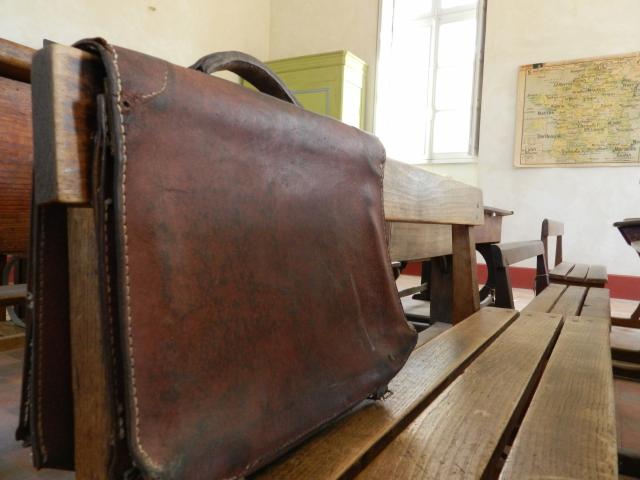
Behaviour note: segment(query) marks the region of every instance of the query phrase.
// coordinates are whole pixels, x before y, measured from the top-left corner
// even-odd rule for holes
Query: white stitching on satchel
[[[130,290],[128,256],[128,243],[126,209],[126,171],[127,163],[126,134],[124,126],[124,118],[121,107],[122,91],[122,85],[118,63],[118,55],[115,47],[109,44],[107,47],[113,54],[114,65],[116,76],[117,85],[116,104],[120,119],[120,127],[122,138],[122,157],[123,161],[122,168],[122,223],[124,242],[124,253],[125,261],[124,265],[125,283],[128,348],[130,360],[132,395],[133,393],[135,437],[135,442],[139,451],[148,463],[154,468],[160,470],[160,465],[151,459],[149,455],[140,443],[140,431],[139,412],[136,383],[131,311],[130,310]]]
[[[37,370],[38,374],[38,410],[37,417],[38,435],[39,437],[38,442],[42,458],[42,462],[46,462],[48,455],[47,449],[44,440],[44,431],[42,423],[42,375],[43,341],[43,326],[44,276],[43,272],[44,268],[44,245],[45,241],[44,216],[44,209],[38,209],[40,214],[40,238],[39,253],[40,255],[38,269],[39,274],[38,285],[39,289],[38,302],[40,307],[38,314],[38,366]]]
[[[153,92],[147,94],[141,95],[140,99],[145,100],[151,98],[160,94],[165,90],[168,84],[168,81],[169,67],[167,63],[165,63],[165,71],[163,83],[161,87],[157,90]]]

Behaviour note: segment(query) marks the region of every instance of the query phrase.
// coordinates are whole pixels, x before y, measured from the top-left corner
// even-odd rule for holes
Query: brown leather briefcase
[[[369,396],[379,397],[413,350],[417,333],[406,323],[395,286],[386,245],[382,198],[384,148],[374,136],[299,107],[284,85],[264,66],[250,57],[233,52],[203,58],[191,70],[98,40],[79,42],[78,47],[99,56],[104,76],[89,87],[99,90],[93,139],[95,152],[90,181],[99,259],[95,268],[101,291],[100,327],[111,340],[103,352],[111,369],[109,383],[113,419],[109,478],[191,479],[237,478],[260,468]],[[74,468],[74,423],[71,372],[85,367],[73,360],[69,345],[68,261],[84,252],[67,248],[65,205],[53,203],[34,206],[30,288],[32,333],[28,388],[18,436],[31,441],[36,467]],[[33,58],[33,89],[43,89],[49,53],[45,47]],[[226,68],[240,74],[266,95],[204,73]],[[34,101],[34,136],[51,112],[45,101]],[[50,152],[36,148],[35,176],[52,161]]]

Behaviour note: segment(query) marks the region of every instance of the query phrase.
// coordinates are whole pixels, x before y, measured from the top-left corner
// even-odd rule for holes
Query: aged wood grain
[[[384,204],[385,216],[388,221],[419,223],[459,224],[464,225],[481,225],[483,221],[482,193],[480,189],[426,171],[422,169],[393,160],[387,160],[384,173]]]
[[[611,314],[610,293],[609,289],[590,287],[579,315],[584,316],[603,318],[609,321],[611,320]]]
[[[406,261],[416,261],[451,254],[452,250],[452,244],[451,227],[448,225],[387,222],[390,237],[389,246],[391,260]]]
[[[416,349],[422,346],[433,339],[452,327],[452,325],[448,323],[440,322],[435,322],[426,329],[421,331],[418,335],[418,339],[416,345]]]
[[[0,149],[0,215],[0,253],[26,255],[28,248],[33,156],[31,110],[31,89],[29,84],[2,77],[0,77]]]
[[[567,287],[566,285],[558,284],[551,284],[538,295],[533,298],[530,303],[525,306],[522,310],[522,312],[550,312]]]
[[[452,293],[453,297],[452,320],[454,324],[462,321],[479,309],[479,293],[477,279],[477,271],[475,245],[472,236],[472,227],[465,225],[452,225],[452,241],[453,245],[452,264],[452,280],[453,284]]]
[[[569,286],[550,311],[552,313],[556,313],[564,315],[575,315],[579,314],[586,294],[586,287],[576,286]]]
[[[541,241],[537,240],[533,240],[529,241],[513,242],[495,245],[499,249],[502,255],[502,265],[505,267],[536,256],[543,254],[543,245]]]
[[[89,166],[93,150],[93,136],[96,120],[95,105],[96,95],[101,87],[103,74],[101,64],[91,55],[75,48],[54,44],[36,52],[33,58],[32,77],[35,141],[34,146],[35,158],[38,163],[36,167],[36,201],[39,205],[54,202],[80,205],[87,204],[89,200],[88,182],[89,174]],[[73,104],[73,115],[69,114],[68,106]]]
[[[585,264],[575,264],[572,270],[566,275],[565,280],[572,282],[577,282],[584,281],[587,275],[589,269],[589,265]]]
[[[405,366],[392,381],[389,387],[393,394],[384,401],[373,402],[352,413],[314,437],[280,461],[270,466],[251,478],[284,480],[289,479],[321,480],[341,478],[352,474],[371,456],[441,391],[444,385],[453,378],[474,354],[503,331],[517,315],[515,311],[488,307],[475,313],[472,317],[440,334],[413,353]]]
[[[502,215],[497,215],[489,211],[485,206],[484,211],[484,224],[473,228],[473,237],[475,243],[498,243],[501,239],[502,219]]]
[[[74,254],[69,256],[70,324],[71,338],[74,405],[75,465],[77,478],[104,480],[108,479],[110,427],[112,421],[110,399],[107,381],[109,368],[106,362],[108,355],[106,334],[100,320],[100,297],[98,281],[98,258],[94,218],[94,214],[92,208],[70,207],[68,211],[68,228],[69,248]]]
[[[563,279],[566,275],[570,273],[574,266],[574,263],[565,262],[561,262],[553,268],[550,272],[550,277],[558,278]]]
[[[615,416],[611,359],[609,351],[609,325],[601,319],[581,316],[567,318],[528,411],[520,428],[501,475],[503,479],[545,478],[563,479],[618,479]]]
[[[530,395],[545,357],[549,352],[561,324],[561,315],[537,313],[523,314],[494,342],[430,405],[364,469],[358,479],[413,479],[480,478],[491,470]]]
[[[35,50],[25,46],[10,41],[5,39],[0,39],[0,76],[9,78],[23,82],[29,82],[30,78],[31,58]]]

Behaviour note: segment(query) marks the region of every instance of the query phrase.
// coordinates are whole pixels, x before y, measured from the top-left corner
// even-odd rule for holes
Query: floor
[[[69,480],[74,478],[73,473],[51,470],[36,471],[32,466],[28,448],[24,448],[13,439],[17,421],[21,379],[22,349],[0,352],[0,480]],[[619,447],[640,449],[640,383],[615,379],[616,406],[618,422]],[[612,338],[626,345],[634,345],[640,349],[640,332],[628,329],[617,330],[615,326]],[[635,307],[635,302],[613,299],[612,304],[612,313],[617,316],[627,316]],[[534,296],[533,292],[525,289],[514,289],[514,299],[517,309],[523,308]],[[417,313],[428,313],[428,307],[422,302],[404,299],[405,309]],[[399,289],[407,288],[419,283],[419,277],[401,276],[397,281]]]

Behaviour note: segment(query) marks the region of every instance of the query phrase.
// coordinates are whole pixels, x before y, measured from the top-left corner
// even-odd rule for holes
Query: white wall
[[[36,48],[41,48],[43,38],[66,44],[88,37],[102,36],[112,43],[164,58],[177,64],[187,66],[202,56],[215,51],[232,49],[244,51],[262,59],[267,59],[269,50],[270,0],[82,0],[0,0],[0,36],[13,41]]]
[[[341,50],[349,50],[368,64],[367,94],[365,108],[365,129],[371,131],[372,127],[375,68],[377,55],[378,16],[379,0],[324,0],[320,1],[292,0],[271,0],[270,59],[276,59]]]
[[[541,221],[545,216],[565,222],[565,258],[586,263],[601,263],[607,265],[610,273],[640,275],[640,263],[636,255],[612,226],[613,222],[628,217],[640,217],[640,167],[616,167],[519,169],[512,167],[514,146],[517,72],[519,65],[640,51],[640,0],[489,0],[487,24],[482,111],[480,136],[479,181],[484,194],[485,203],[515,210],[515,215],[504,220],[504,237],[508,240],[539,238]]]

